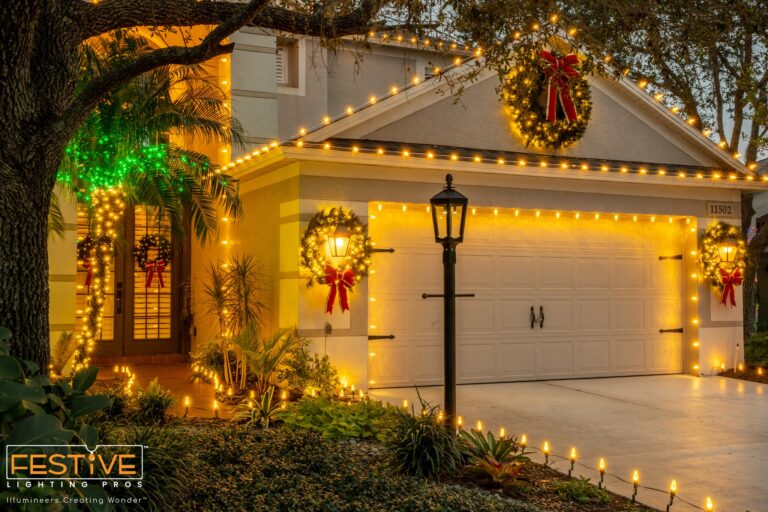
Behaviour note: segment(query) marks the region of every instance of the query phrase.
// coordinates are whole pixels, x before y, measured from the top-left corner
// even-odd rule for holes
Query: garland
[[[92,258],[94,249],[101,245],[111,247],[112,241],[109,236],[105,235],[98,237],[95,237],[89,234],[80,239],[77,240],[77,260],[87,271],[84,285],[89,290],[93,277],[93,263]]]
[[[513,124],[524,140],[526,147],[544,147],[554,149],[568,147],[582,138],[591,117],[592,105],[590,88],[586,79],[576,69],[579,64],[578,56],[570,55],[562,57],[552,53],[544,51],[517,66],[507,75],[503,89],[504,98],[512,110]]]
[[[139,267],[146,273],[145,287],[149,288],[152,284],[155,274],[158,276],[158,283],[160,288],[164,287],[163,272],[165,268],[172,260],[172,246],[170,240],[165,236],[158,234],[150,234],[141,238],[133,250],[133,254]],[[149,260],[149,251],[156,248],[157,252],[156,258]]]
[[[308,285],[318,284],[331,286],[326,308],[326,313],[332,313],[336,295],[339,295],[342,312],[349,309],[347,298],[347,290],[351,291],[352,287],[361,281],[368,273],[371,263],[371,242],[366,231],[366,227],[352,211],[343,207],[321,210],[312,217],[301,239],[301,251],[300,262],[302,267],[309,270],[311,274]],[[326,242],[339,226],[345,226],[349,234],[349,243],[345,257],[340,263],[329,256],[326,250]]]
[[[725,305],[730,302],[732,307],[736,306],[734,286],[742,285],[742,277],[743,271],[746,266],[746,250],[744,241],[741,237],[740,228],[723,222],[718,222],[709,227],[702,238],[702,247],[700,259],[703,267],[703,277],[711,280],[713,286],[718,287],[722,293],[721,304]],[[734,248],[735,252],[731,262],[724,262],[720,254],[719,245],[728,240],[735,240]]]

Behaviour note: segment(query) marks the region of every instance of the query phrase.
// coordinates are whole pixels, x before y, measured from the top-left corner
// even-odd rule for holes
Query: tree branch
[[[114,30],[142,26],[172,26],[215,25],[230,17],[240,8],[242,4],[226,0],[212,1],[182,0],[112,0],[94,4],[82,2],[83,39]],[[266,6],[247,24],[260,27],[299,34],[327,37],[336,37],[366,32],[370,27],[371,21],[384,4],[383,0],[362,0],[357,8],[346,14],[335,16],[321,9],[311,13],[303,13],[275,6]]]
[[[247,4],[237,4],[238,9],[206,36],[200,44],[192,47],[175,46],[163,48],[144,54],[137,58],[103,73],[89,81],[60,117],[55,129],[60,131],[67,140],[87,115],[109,91],[152,69],[170,64],[188,65],[200,63],[219,55],[233,51],[234,43],[222,44],[220,42],[251,21],[269,0],[253,0]]]

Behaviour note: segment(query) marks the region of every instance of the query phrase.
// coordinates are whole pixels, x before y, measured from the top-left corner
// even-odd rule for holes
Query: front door
[[[115,255],[109,270],[109,282],[104,305],[102,325],[97,337],[94,356],[117,356],[147,354],[169,354],[180,353],[183,346],[180,311],[184,297],[184,279],[181,271],[185,266],[183,260],[185,253],[178,237],[172,231],[168,217],[158,218],[156,207],[140,205],[127,210],[122,226],[122,236],[115,242]],[[153,272],[150,280],[147,271],[141,268],[133,253],[143,237],[149,235],[158,235],[170,240],[172,258],[159,273]],[[87,269],[79,266],[77,280],[77,303],[78,325],[82,325],[82,318],[87,302]],[[78,218],[78,236],[83,237],[89,233],[87,212],[81,211]],[[152,261],[158,256],[155,248],[148,250],[148,259]]]

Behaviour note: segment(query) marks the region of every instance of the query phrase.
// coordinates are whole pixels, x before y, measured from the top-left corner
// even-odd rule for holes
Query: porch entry
[[[680,373],[683,367],[683,267],[679,256],[682,252],[684,217],[480,208],[469,208],[464,244],[458,246],[457,293],[475,293],[475,298],[457,298],[457,376],[460,383],[498,382],[608,376]],[[442,293],[441,248],[435,243],[428,205],[373,204],[370,211],[369,232],[376,245],[395,248],[395,253],[377,257],[369,283],[369,334],[395,334],[395,339],[369,341],[369,377],[372,387],[442,384],[443,315],[441,299],[422,300],[422,293]]]
[[[109,269],[109,288],[106,293],[102,326],[97,338],[94,357],[161,354],[179,354],[182,348],[180,321],[180,309],[183,298],[183,280],[184,259],[186,255],[178,236],[172,231],[170,221],[167,217],[159,218],[156,207],[141,205],[126,210],[120,237],[115,244],[115,253]],[[172,260],[166,263],[162,273],[162,284],[156,272],[150,283],[146,272],[141,269],[133,255],[133,249],[145,235],[161,235],[171,240]],[[81,325],[87,297],[87,270],[79,265],[77,276],[77,326]],[[88,212],[78,211],[78,238],[89,234]],[[148,256],[153,260],[156,256],[151,248]]]

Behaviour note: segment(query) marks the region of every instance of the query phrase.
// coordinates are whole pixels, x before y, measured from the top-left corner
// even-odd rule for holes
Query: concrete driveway
[[[637,377],[473,385],[458,387],[458,412],[469,426],[481,419],[486,428],[496,431],[502,426],[510,433],[526,433],[531,446],[540,447],[545,440],[549,441],[555,454],[567,456],[572,446],[577,448],[580,461],[596,468],[599,457],[605,457],[608,472],[629,480],[634,468],[640,472],[641,485],[668,490],[671,479],[677,479],[680,497],[703,508],[705,496],[712,496],[717,512],[767,512],[768,506],[768,385],[717,377],[698,378],[680,375]],[[418,403],[415,388],[373,390],[372,397],[399,405],[403,399]],[[669,496],[640,488],[637,500],[663,510]],[[442,403],[442,387],[419,388],[422,398],[434,403]],[[606,484],[612,491],[630,496],[633,488],[606,475]],[[676,501],[671,511],[694,510],[681,502]],[[596,481],[597,472],[584,469],[579,473]],[[569,463],[559,460],[555,466],[566,471]],[[538,454],[533,459],[544,461]]]

